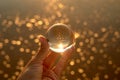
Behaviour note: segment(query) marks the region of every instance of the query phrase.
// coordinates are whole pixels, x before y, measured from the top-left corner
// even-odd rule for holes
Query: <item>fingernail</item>
[[[40,41],[44,41],[45,37],[42,35],[39,36]]]
[[[42,37],[40,37],[40,41],[44,41],[44,38]]]
[[[44,37],[45,38],[43,35],[39,35],[38,37]]]

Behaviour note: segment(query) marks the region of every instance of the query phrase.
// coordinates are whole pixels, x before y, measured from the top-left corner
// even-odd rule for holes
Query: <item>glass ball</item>
[[[47,34],[47,38],[49,42],[48,41],[50,49],[55,52],[59,53],[63,52],[68,49],[72,47],[74,44],[75,40],[74,35],[71,29],[66,25],[61,23],[58,23],[53,25],[48,29]]]

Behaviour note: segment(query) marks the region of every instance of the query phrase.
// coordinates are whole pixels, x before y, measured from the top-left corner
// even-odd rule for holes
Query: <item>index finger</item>
[[[52,70],[59,76],[60,75],[66,64],[68,60],[71,56],[75,48],[73,47],[71,47],[71,48],[64,52],[58,63],[56,65],[54,69]]]
[[[35,64],[42,63],[44,59],[45,59],[49,52],[49,46],[47,41],[45,37],[41,36],[40,37],[41,46],[40,49],[39,48],[38,52],[35,56],[35,57],[31,59],[30,64],[31,62],[31,65]]]

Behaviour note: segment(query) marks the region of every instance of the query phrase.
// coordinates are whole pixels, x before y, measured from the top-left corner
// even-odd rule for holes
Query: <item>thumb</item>
[[[49,51],[49,48],[47,40],[42,36],[40,38],[41,45],[40,49],[34,58],[30,60],[28,64],[26,66],[20,76],[19,76],[17,80],[28,80],[26,79],[34,80],[32,79],[36,80],[41,79],[42,75],[42,70],[43,72],[42,68],[43,70],[42,62],[43,64],[43,60],[47,55]]]
[[[31,65],[36,64],[42,63],[44,59],[45,59],[49,52],[49,46],[46,38],[42,36],[40,36],[40,40],[39,38],[41,44],[40,49],[39,49],[37,54],[36,55],[30,62],[30,64],[33,64]]]

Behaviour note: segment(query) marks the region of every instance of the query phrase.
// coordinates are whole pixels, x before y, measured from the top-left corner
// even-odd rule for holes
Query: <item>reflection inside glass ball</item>
[[[47,33],[47,37],[49,41],[49,45],[51,50],[55,52],[59,52],[57,53],[63,52],[68,49],[74,45],[74,39],[75,41],[74,36],[74,35],[71,29],[66,25],[61,23],[56,23],[58,24],[55,24],[48,29]]]

